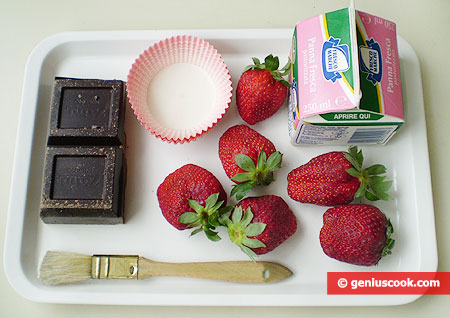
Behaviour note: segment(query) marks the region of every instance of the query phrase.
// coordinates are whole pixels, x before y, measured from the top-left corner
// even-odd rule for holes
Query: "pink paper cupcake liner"
[[[221,56],[213,46],[206,41],[197,37],[184,35],[174,37],[160,41],[145,51],[136,59],[129,72],[127,80],[127,93],[132,108],[140,123],[153,134],[162,140],[174,143],[182,143],[192,141],[211,129],[219,122],[228,109],[231,102],[232,92],[231,76]],[[202,93],[194,96],[187,96],[186,105],[179,103],[177,108],[171,107],[169,103],[158,103],[154,100],[164,100],[168,95],[181,94],[180,83],[189,88],[189,83]],[[163,76],[173,80],[174,84],[167,88],[170,92],[163,95],[163,90],[157,90]],[[206,101],[200,107],[196,107],[195,98]],[[194,70],[198,77],[182,77]],[[170,73],[173,77],[167,77]],[[155,80],[159,75],[159,81]],[[204,76],[205,82],[201,80]],[[184,73],[180,73],[183,68]]]

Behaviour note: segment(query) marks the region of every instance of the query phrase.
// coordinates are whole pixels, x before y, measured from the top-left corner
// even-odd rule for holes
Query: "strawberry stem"
[[[249,206],[244,214],[241,206],[236,206],[233,212],[231,218],[224,216],[220,218],[221,224],[227,227],[229,238],[235,244],[254,262],[257,255],[252,249],[267,246],[262,242],[255,238],[251,238],[259,235],[265,231],[266,224],[259,222],[250,223],[254,216]]]
[[[187,225],[192,228],[198,227],[191,232],[191,236],[203,231],[210,241],[218,241],[221,239],[217,232],[213,230],[218,226],[220,226],[219,219],[222,215],[230,211],[233,207],[221,207],[225,201],[218,201],[219,193],[214,193],[207,198],[204,206],[194,200],[188,200],[190,206],[195,212],[184,212],[178,219],[179,222]]]
[[[386,230],[386,242],[385,246],[382,251],[382,257],[386,256],[387,255],[392,254],[392,250],[395,244],[395,240],[392,238],[393,232],[394,234],[394,229],[390,221],[390,219],[388,219],[387,222],[388,222]]]
[[[364,158],[361,150],[358,151],[357,146],[350,146],[348,152],[344,152],[345,157],[351,164],[353,168],[345,169],[350,175],[359,179],[360,181],[360,186],[355,195],[355,199],[363,197],[371,201],[383,200],[388,201],[394,198],[386,192],[392,187],[392,181],[385,181],[386,176],[379,176],[386,173],[387,169],[381,164],[376,164],[364,169],[363,168],[363,164]]]
[[[240,168],[247,172],[238,173],[230,179],[241,184],[233,185],[230,197],[236,195],[236,199],[240,200],[252,189],[253,185],[269,185],[273,180],[274,182],[273,172],[281,167],[282,155],[279,151],[273,153],[268,157],[262,148],[257,159],[256,166],[254,161],[249,156],[242,154],[237,154],[235,158],[236,159],[236,163]]]
[[[278,70],[279,66],[279,58],[270,54],[265,58],[264,63],[261,63],[259,59],[255,57],[252,58],[254,65],[249,65],[244,68],[243,72],[250,70],[268,70],[276,81],[280,81],[284,86],[289,87],[292,85],[282,77],[289,74],[292,64],[292,63],[289,57],[287,64],[280,70]]]

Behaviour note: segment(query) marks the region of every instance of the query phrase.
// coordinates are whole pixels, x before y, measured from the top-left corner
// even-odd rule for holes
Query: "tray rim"
[[[39,79],[44,60],[49,53],[60,45],[76,41],[121,40],[140,40],[169,37],[178,34],[186,34],[217,39],[245,39],[290,38],[291,29],[282,28],[278,29],[193,29],[118,31],[98,31],[64,32],[53,35],[41,41],[32,51],[27,61],[22,92],[11,181],[11,188],[9,197],[3,260],[6,276],[10,284],[17,293],[32,301],[52,303],[94,304],[140,305],[151,305],[248,306],[249,304],[269,306],[331,306],[398,305],[410,303],[423,295],[390,295],[386,297],[382,295],[345,295],[345,303],[341,295],[325,295],[326,303],[324,303],[324,295],[301,295],[301,302],[290,296],[278,304],[268,301],[278,295],[246,295],[245,303],[232,295],[223,295],[219,302],[217,295],[205,294],[198,295],[202,302],[194,303],[183,298],[184,294],[170,294],[179,298],[176,304],[167,300],[167,296],[154,294],[150,302],[137,297],[133,300],[124,301],[124,295],[117,293],[106,300],[100,301],[101,297],[81,300],[75,298],[71,300],[53,297],[27,280],[20,260],[23,234],[22,230],[26,213],[15,213],[14,211],[25,211],[28,193],[22,189],[28,186],[28,179],[31,162],[39,86]],[[418,201],[419,205],[433,211],[426,215],[418,213],[419,221],[428,226],[432,231],[420,241],[419,248],[431,257],[422,258],[420,266],[423,271],[437,271],[438,261],[434,215],[425,120],[419,121],[426,134],[417,136],[421,139],[419,143],[424,147],[421,153],[425,168],[419,172],[429,186],[424,200]],[[413,54],[414,62],[417,66],[420,88],[416,93],[420,98],[421,107],[420,112],[424,116],[423,92],[419,62],[416,54],[410,44],[399,36]],[[27,105],[35,105],[31,110]],[[30,127],[30,129],[20,129],[23,127]]]

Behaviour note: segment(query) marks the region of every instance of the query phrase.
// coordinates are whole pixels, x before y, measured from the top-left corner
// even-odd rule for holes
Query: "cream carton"
[[[349,8],[323,14],[298,23],[294,30],[291,51],[293,66],[290,76],[291,84],[289,103],[289,133],[293,144],[300,145],[385,144],[404,122],[404,118],[396,30],[396,25],[392,22],[354,9],[352,3]]]

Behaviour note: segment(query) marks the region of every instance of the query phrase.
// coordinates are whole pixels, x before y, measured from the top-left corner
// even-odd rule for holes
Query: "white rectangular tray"
[[[420,70],[417,57],[407,42],[400,38],[399,44],[406,123],[388,144],[382,147],[362,147],[368,164],[379,162],[389,167],[389,178],[394,180],[392,193],[395,201],[376,203],[391,220],[396,230],[393,255],[386,257],[376,266],[368,268],[341,263],[329,258],[322,252],[318,237],[325,208],[301,204],[287,197],[287,173],[316,155],[333,150],[345,150],[345,147],[294,147],[289,142],[287,127],[287,107],[283,107],[275,116],[254,126],[255,129],[273,141],[279,151],[284,152],[282,169],[275,173],[276,181],[268,187],[259,189],[252,194],[275,194],[283,197],[297,216],[299,226],[296,234],[275,250],[259,259],[279,262],[289,267],[295,275],[280,283],[263,285],[241,284],[185,278],[158,277],[142,281],[93,281],[60,287],[42,285],[37,276],[40,263],[47,250],[61,250],[82,253],[137,254],[154,260],[179,262],[186,261],[240,260],[246,257],[230,242],[222,231],[223,240],[214,244],[201,235],[189,238],[189,232],[175,230],[162,218],[155,191],[166,175],[185,163],[195,163],[213,172],[229,192],[232,182],[226,177],[217,154],[218,139],[228,127],[243,122],[237,113],[234,101],[224,119],[211,131],[195,142],[181,145],[166,144],[149,133],[139,124],[129,107],[126,114],[127,154],[128,174],[126,192],[126,224],[119,225],[45,225],[39,219],[39,209],[44,158],[53,78],[58,76],[125,80],[132,63],[141,52],[157,41],[177,34],[190,34],[206,39],[220,52],[229,68],[235,86],[245,65],[249,64],[253,55],[262,59],[269,53],[280,56],[281,62],[285,64],[290,47],[292,30],[205,30],[97,32],[63,33],[45,40],[32,52],[26,69],[9,206],[4,260],[7,277],[16,291],[28,299],[41,302],[64,303],[149,305],[256,305],[260,306],[339,305],[390,305],[407,303],[417,299],[419,295],[366,295],[332,296],[326,294],[326,273],[330,271],[437,271],[437,250]]]

